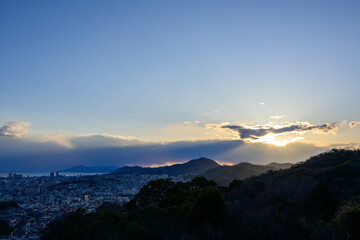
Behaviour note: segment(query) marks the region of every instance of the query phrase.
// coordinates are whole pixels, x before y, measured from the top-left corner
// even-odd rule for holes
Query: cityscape
[[[1,177],[0,203],[16,202],[16,205],[9,208],[0,209],[0,220],[4,220],[8,222],[13,230],[11,234],[11,239],[38,239],[41,231],[45,228],[45,226],[58,217],[79,209],[84,209],[86,213],[95,212],[97,208],[106,202],[114,203],[120,206],[127,202],[147,183],[152,180],[170,178],[166,175],[119,175],[115,176],[109,175],[87,175],[65,176],[58,172],[53,172],[45,176],[24,176],[21,174],[9,173],[8,177]],[[185,181],[182,176],[172,177],[172,181]]]

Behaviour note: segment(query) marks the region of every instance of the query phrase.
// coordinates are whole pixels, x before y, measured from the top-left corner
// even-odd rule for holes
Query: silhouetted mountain
[[[212,180],[216,182],[222,186],[228,186],[230,182],[231,182],[235,179],[243,180],[244,179],[252,176],[256,176],[266,172],[270,170],[277,170],[282,169],[289,168],[293,165],[289,163],[276,163],[274,162],[267,165],[257,165],[245,162],[243,162],[233,166],[219,166],[208,170],[200,175],[208,179]]]
[[[146,167],[141,167],[137,166],[131,167],[128,166],[122,167],[111,173],[111,174],[115,175],[130,174],[157,174],[159,175],[166,174],[170,176],[187,175],[191,174],[196,175],[204,172],[212,168],[220,166],[215,161],[207,158],[202,157],[202,158],[191,160],[185,163],[180,164],[176,164],[169,166],[158,167],[154,168]]]
[[[282,163],[272,162],[272,163],[265,165],[268,166],[273,167],[277,170],[290,168],[293,164],[291,163]]]
[[[67,169],[65,169],[58,172],[71,172],[88,173],[109,173],[117,169],[119,167],[113,166],[94,166],[90,167],[86,166],[77,166]]]

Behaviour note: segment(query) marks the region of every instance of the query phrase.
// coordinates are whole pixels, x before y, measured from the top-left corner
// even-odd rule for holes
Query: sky
[[[272,161],[285,162],[303,161],[310,156],[335,147],[358,147],[360,142],[360,67],[360,1],[354,1],[161,1],[15,1],[5,0],[0,2],[0,171],[48,171],[79,165],[138,165],[149,166],[181,162],[203,156],[229,164],[234,164],[245,161],[264,164]]]

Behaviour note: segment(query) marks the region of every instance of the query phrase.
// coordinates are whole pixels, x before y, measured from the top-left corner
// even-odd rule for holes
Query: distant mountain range
[[[289,163],[276,163],[274,162],[267,165],[257,165],[245,162],[243,162],[233,166],[219,166],[208,170],[201,174],[200,175],[206,178],[214,181],[218,183],[218,185],[224,186],[228,186],[230,182],[231,182],[235,179],[243,180],[243,179],[259,175],[266,172],[270,170],[277,170],[289,168],[293,165]]]
[[[122,167],[111,173],[111,175],[136,174],[136,175],[149,174],[156,174],[160,175],[165,174],[169,176],[188,175],[199,175],[215,181],[220,185],[227,186],[233,179],[237,179],[241,180],[252,176],[256,176],[266,172],[270,170],[276,170],[288,168],[293,165],[289,163],[271,163],[267,165],[256,165],[249,163],[244,162],[233,166],[223,166],[219,165],[216,161],[206,158],[202,157],[202,158],[191,160],[185,163],[181,164],[175,164],[170,166],[156,167],[157,168],[135,166],[133,167],[126,166]]]
[[[61,172],[70,172],[87,173],[109,173],[114,171],[119,168],[115,166],[90,166],[92,167],[84,166],[76,166],[74,167],[58,171]]]
[[[128,166],[122,167],[111,173],[113,175],[132,174],[136,174],[140,175],[145,174],[157,174],[159,175],[166,174],[169,176],[188,175],[192,174],[193,175],[197,175],[206,171],[209,169],[220,166],[218,163],[213,160],[206,158],[202,157],[202,158],[191,160],[185,163],[181,164],[176,164],[169,166],[158,167],[154,168],[146,167],[141,167],[137,166],[131,167]]]
[[[257,165],[245,162],[243,162],[233,166],[224,166],[220,165],[214,160],[203,157],[191,160],[185,163],[159,167],[148,167],[132,166],[134,167],[126,166],[119,168],[115,166],[77,166],[59,171],[60,172],[96,173],[102,173],[114,175],[135,174],[135,175],[154,174],[161,175],[165,174],[169,176],[177,176],[181,175],[188,176],[202,176],[216,182],[221,186],[227,186],[232,180],[237,179],[241,180],[267,172],[270,170],[276,170],[289,168],[293,165],[289,163],[276,163],[274,162],[267,165]]]

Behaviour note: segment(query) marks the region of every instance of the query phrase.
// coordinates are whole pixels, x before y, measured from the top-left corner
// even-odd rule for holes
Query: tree
[[[223,198],[219,190],[215,188],[211,187],[207,187],[200,190],[197,198],[193,204],[191,208],[189,213],[190,223],[194,226],[204,224],[209,224],[213,227],[218,227],[222,225],[226,221],[227,217],[227,209]]]
[[[157,179],[159,180],[155,180],[151,181],[141,188],[141,190],[136,194],[134,198],[129,204],[125,205],[125,211],[132,210],[134,210],[144,208],[150,206],[156,205],[165,198],[167,190],[168,191],[175,186],[174,182],[173,182],[169,179]]]
[[[5,221],[4,220],[0,220],[0,237],[5,237],[10,235],[11,233],[11,228],[9,224]]]
[[[350,203],[340,208],[336,215],[335,220],[345,232],[347,235],[349,240],[350,239],[360,239],[360,204],[358,203]]]
[[[190,189],[195,189],[207,187],[216,187],[217,185],[217,183],[211,180],[209,180],[203,177],[196,177],[193,179],[188,184]]]
[[[231,189],[231,190],[240,188],[242,185],[242,181],[237,179],[234,179],[229,185],[229,189]]]

